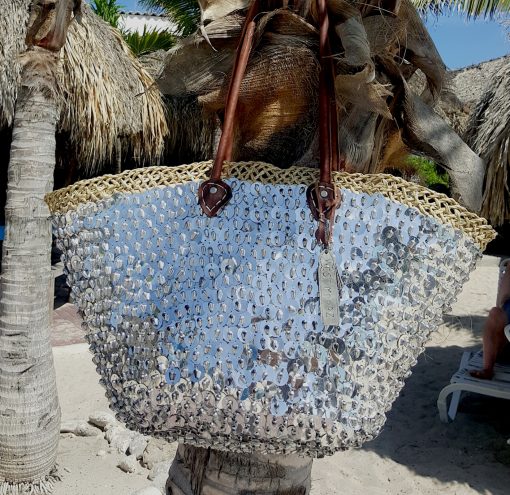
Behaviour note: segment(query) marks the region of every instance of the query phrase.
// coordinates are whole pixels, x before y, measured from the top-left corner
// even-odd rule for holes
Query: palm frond
[[[473,17],[492,18],[500,14],[510,13],[510,0],[412,0],[412,2],[418,10],[424,13],[431,12],[438,14],[448,12],[457,11],[464,14],[469,18]]]
[[[157,28],[148,30],[145,25],[142,33],[135,32],[123,33],[124,39],[136,57],[138,57],[159,50],[168,50],[175,44],[176,38],[173,34],[167,31],[155,29]]]
[[[200,8],[197,0],[140,0],[140,4],[148,8],[154,9],[160,12],[167,14],[170,19],[176,23],[178,35],[187,36],[195,32],[200,22]]]
[[[100,17],[114,27],[118,29],[118,24],[121,13],[121,10],[125,7],[118,4],[116,0],[92,0],[90,3],[92,10]]]

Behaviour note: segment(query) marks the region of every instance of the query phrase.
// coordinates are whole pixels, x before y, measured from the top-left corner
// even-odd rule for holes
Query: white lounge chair
[[[510,363],[496,363],[494,370],[494,377],[490,380],[484,380],[475,378],[470,375],[469,370],[478,369],[483,369],[483,355],[482,350],[473,352],[464,352],[460,364],[458,371],[451,377],[450,384],[443,388],[438,396],[437,405],[441,421],[446,422],[454,420],[456,415],[462,392],[466,391],[501,398],[510,399]],[[500,265],[500,278],[504,271],[510,267],[510,259],[504,259]],[[510,325],[505,326],[505,335],[510,342]],[[447,399],[450,394],[452,394],[449,407],[447,404]]]

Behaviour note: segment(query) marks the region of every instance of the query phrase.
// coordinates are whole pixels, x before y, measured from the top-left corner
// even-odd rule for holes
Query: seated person
[[[491,379],[494,374],[494,365],[498,357],[509,343],[504,332],[505,327],[510,324],[510,260],[506,260],[506,268],[503,276],[501,280],[498,292],[497,306],[492,308],[490,311],[483,330],[483,370],[471,370],[470,374],[474,377],[482,379]]]

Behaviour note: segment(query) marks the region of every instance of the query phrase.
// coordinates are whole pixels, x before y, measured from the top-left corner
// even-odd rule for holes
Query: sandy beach
[[[334,456],[314,461],[312,495],[382,495],[485,494],[502,495],[510,493],[510,446],[506,443],[510,435],[510,402],[467,393],[460,405],[457,417],[452,424],[440,423],[436,405],[438,393],[448,382],[458,367],[462,351],[480,348],[483,322],[496,297],[499,258],[484,256],[450,313],[445,315],[444,322],[427,346],[400,396],[389,413],[387,422],[380,436],[360,449],[339,453]],[[138,463],[134,473],[126,473],[116,466],[126,457],[110,446],[101,431],[97,430],[98,436],[82,437],[67,433],[61,433],[58,461],[63,480],[55,487],[54,495],[129,495],[154,483],[147,478],[150,471]],[[109,409],[73,308],[66,304],[54,312],[54,354],[63,424],[75,421],[86,422],[90,414]],[[175,445],[167,449],[170,458]]]

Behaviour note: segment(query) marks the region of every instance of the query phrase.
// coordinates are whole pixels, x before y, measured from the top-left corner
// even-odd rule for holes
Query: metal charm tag
[[[340,317],[339,308],[340,304],[339,287],[339,282],[335,259],[330,250],[325,250],[320,253],[319,260],[318,277],[321,317],[325,326],[340,326]]]

